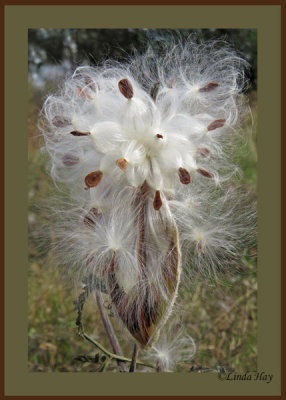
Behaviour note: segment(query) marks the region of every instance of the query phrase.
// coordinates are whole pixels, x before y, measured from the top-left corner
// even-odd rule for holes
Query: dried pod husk
[[[171,312],[177,293],[181,271],[180,261],[181,257],[179,243],[177,227],[173,219],[160,211],[162,217],[165,221],[160,228],[160,242],[164,241],[165,245],[163,251],[159,246],[159,241],[154,240],[154,246],[158,246],[157,253],[161,255],[156,259],[156,266],[152,265],[159,272],[161,283],[165,291],[153,282],[148,275],[152,272],[148,269],[150,264],[150,256],[146,250],[146,237],[150,238],[149,231],[146,225],[148,219],[139,216],[139,221],[138,240],[139,264],[140,266],[135,287],[128,292],[119,283],[117,272],[119,269],[119,262],[115,252],[107,272],[108,290],[114,307],[118,316],[136,341],[144,348],[149,346],[157,337],[160,330],[167,320]],[[144,202],[148,200],[145,198]],[[144,231],[147,230],[148,234]]]

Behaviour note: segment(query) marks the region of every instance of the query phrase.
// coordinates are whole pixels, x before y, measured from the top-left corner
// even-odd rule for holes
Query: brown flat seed
[[[85,136],[90,135],[90,132],[83,132],[77,131],[73,131],[69,133],[74,136]]]
[[[52,121],[53,125],[55,125],[57,127],[64,127],[70,125],[71,125],[71,121],[67,118],[63,116],[55,116]]]
[[[123,96],[127,98],[127,99],[131,99],[132,98],[134,94],[133,89],[131,82],[127,79],[126,78],[121,80],[120,80],[118,84],[119,89]]]
[[[162,204],[161,195],[160,197],[160,192],[158,189],[155,193],[154,201],[153,202],[153,206],[155,210],[159,210],[161,208]]]
[[[213,178],[213,174],[203,169],[199,169],[201,168],[197,169],[197,173],[198,172],[202,175],[208,178]]]
[[[209,131],[214,130],[223,126],[224,126],[224,125],[226,121],[225,119],[218,119],[214,121],[207,127],[208,132]]]
[[[79,163],[79,158],[71,154],[65,154],[62,159],[63,164],[67,166],[71,166],[75,165]]]
[[[86,91],[79,87],[78,86],[77,91],[79,96],[84,99],[92,99],[92,95],[91,97]]]
[[[181,167],[180,167],[178,171],[180,182],[183,184],[189,184],[191,180],[190,173],[185,169]]]
[[[147,183],[146,180],[145,180],[141,186],[139,190],[140,190],[139,193],[140,197],[144,197],[143,198],[147,196],[149,192],[149,188]]]
[[[126,159],[122,158],[117,160],[116,159],[116,164],[121,170],[125,171],[127,167],[128,163]]]
[[[85,177],[85,183],[88,188],[97,186],[100,182],[102,178],[103,174],[100,170],[92,172]]]
[[[205,251],[203,247],[201,241],[200,243],[199,241],[198,246],[202,255],[205,255]]]
[[[199,92],[209,92],[213,90],[219,86],[220,85],[216,82],[209,82],[209,83],[199,89]]]
[[[94,207],[89,210],[89,211],[85,216],[83,221],[85,226],[90,227],[91,227],[95,226],[97,217],[100,215],[100,214],[96,208]]]
[[[210,154],[210,150],[207,148],[198,148],[197,151],[198,154],[203,157],[206,157]]]
[[[158,83],[157,81],[152,87],[150,91],[150,95],[155,103],[157,96],[160,85],[159,81]]]
[[[171,78],[169,81],[169,88],[173,88],[173,87],[175,83],[175,78]]]
[[[163,139],[163,135],[159,134],[155,135],[157,136],[157,138]]]
[[[91,90],[96,91],[96,87],[94,82],[90,76],[86,75],[85,74],[84,81],[86,85],[88,85]]]

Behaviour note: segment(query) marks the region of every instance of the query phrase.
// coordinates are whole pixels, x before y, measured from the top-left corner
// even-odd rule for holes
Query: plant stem
[[[102,372],[106,372],[106,371],[111,360],[110,358],[106,358],[108,359],[106,360],[102,369]]]
[[[162,366],[158,360],[156,368],[156,372],[160,372],[158,373],[163,372]]]
[[[139,350],[139,349],[136,343],[134,345],[132,359],[132,363],[131,361],[129,372],[135,372],[136,370],[136,366],[137,358]]]
[[[96,300],[101,318],[104,326],[111,345],[114,353],[115,354],[119,356],[123,356],[123,353],[111,323],[107,313],[104,306],[101,293],[97,290],[95,293]],[[117,359],[118,367],[119,371],[122,372],[127,372],[127,368],[126,363]]]
[[[93,344],[94,345],[101,351],[111,359],[120,360],[118,361],[123,361],[131,363],[132,361],[132,359],[127,358],[123,356],[119,356],[110,352],[106,349],[99,343],[93,339],[88,336],[82,329],[81,332],[78,334],[82,337]],[[135,362],[139,365],[146,366],[151,368],[156,369],[156,366],[152,365],[153,364],[146,363],[139,361]]]

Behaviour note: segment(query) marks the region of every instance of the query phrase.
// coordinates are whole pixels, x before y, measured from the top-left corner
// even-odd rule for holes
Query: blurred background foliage
[[[28,277],[29,291],[28,337],[29,341],[29,371],[98,371],[99,363],[74,360],[78,355],[95,356],[96,350],[78,336],[75,323],[76,315],[73,302],[81,290],[80,284],[77,292],[65,281],[55,263],[50,249],[53,236],[53,227],[50,221],[47,199],[54,195],[56,191],[54,185],[45,168],[45,160],[40,151],[42,141],[37,127],[38,115],[46,95],[56,88],[62,78],[72,72],[76,66],[84,64],[99,64],[107,58],[122,60],[135,51],[143,52],[149,43],[156,47],[162,38],[173,35],[174,31],[149,29],[30,29],[29,34],[29,107],[28,115],[29,155],[29,273]],[[197,353],[193,359],[183,365],[178,365],[176,371],[188,371],[193,372],[216,371],[219,366],[229,371],[243,372],[257,369],[257,302],[256,248],[245,249],[240,267],[234,275],[224,277],[220,283],[199,279],[190,285],[182,287],[179,294],[181,318],[181,323],[187,327],[188,334],[192,336],[197,346]],[[229,42],[238,53],[249,62],[250,68],[248,72],[249,86],[245,94],[248,98],[252,112],[242,125],[243,136],[235,156],[244,173],[240,184],[256,196],[257,161],[256,146],[257,106],[256,90],[257,80],[257,30],[202,29],[200,30],[179,30],[175,34],[186,41],[189,34],[194,34],[203,40],[222,38]],[[110,349],[92,295],[84,307],[84,322],[87,333]],[[120,325],[111,317],[126,356],[131,356],[133,346]],[[116,367],[109,366],[109,371],[115,371]]]

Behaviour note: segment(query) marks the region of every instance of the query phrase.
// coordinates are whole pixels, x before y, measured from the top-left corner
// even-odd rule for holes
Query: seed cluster
[[[118,87],[121,94],[129,101],[134,97],[134,90],[131,82],[126,77],[118,82]],[[87,188],[92,188],[97,186],[101,181],[103,176],[103,172],[99,170],[89,173],[85,178],[85,183]],[[53,119],[53,125],[58,128],[69,127],[72,123],[70,119],[64,116],[56,115]],[[179,179],[182,184],[186,185],[191,182],[191,176],[189,171],[185,168],[179,166],[178,173]],[[71,154],[65,154],[62,159],[63,164],[67,166],[78,164],[79,158],[74,156]],[[223,127],[226,121],[223,117],[210,123],[207,127],[207,131],[211,131]],[[220,85],[216,82],[210,82],[197,90],[198,92],[207,93],[216,89]],[[162,205],[162,201],[159,189],[155,190],[153,203],[154,209],[158,211]],[[117,166],[123,171],[127,170],[128,162],[125,158],[118,158],[115,162]],[[85,132],[77,130],[71,130],[70,135],[77,137],[91,136],[91,132]],[[215,176],[206,170],[201,168],[197,168],[196,171],[203,176],[207,178],[212,178]],[[84,82],[90,86],[88,87],[94,91],[96,86],[88,75],[84,77]],[[210,153],[209,148],[198,148],[197,153],[203,157],[207,157]],[[77,87],[78,93],[82,98],[82,94],[85,93],[85,97],[92,100],[92,96],[86,94],[85,89]],[[164,139],[164,135],[158,133],[154,136],[159,139]],[[157,90],[160,88],[157,85]],[[172,86],[174,83],[172,80]]]
[[[143,347],[149,345],[167,320],[176,299],[182,268],[189,277],[196,271],[209,274],[236,266],[241,254],[241,237],[248,238],[256,223],[249,210],[249,201],[229,184],[238,169],[232,162],[231,156],[235,141],[237,119],[243,110],[240,95],[244,62],[228,49],[216,50],[215,45],[200,46],[190,41],[184,46],[178,45],[158,55],[150,51],[127,64],[105,64],[102,68],[80,67],[62,86],[58,94],[47,98],[43,111],[45,117],[42,126],[46,149],[50,157],[51,175],[56,182],[66,184],[70,189],[70,199],[58,214],[58,243],[63,255],[59,263],[75,270],[75,276],[91,274],[103,290],[108,292],[115,312],[132,335]]]

